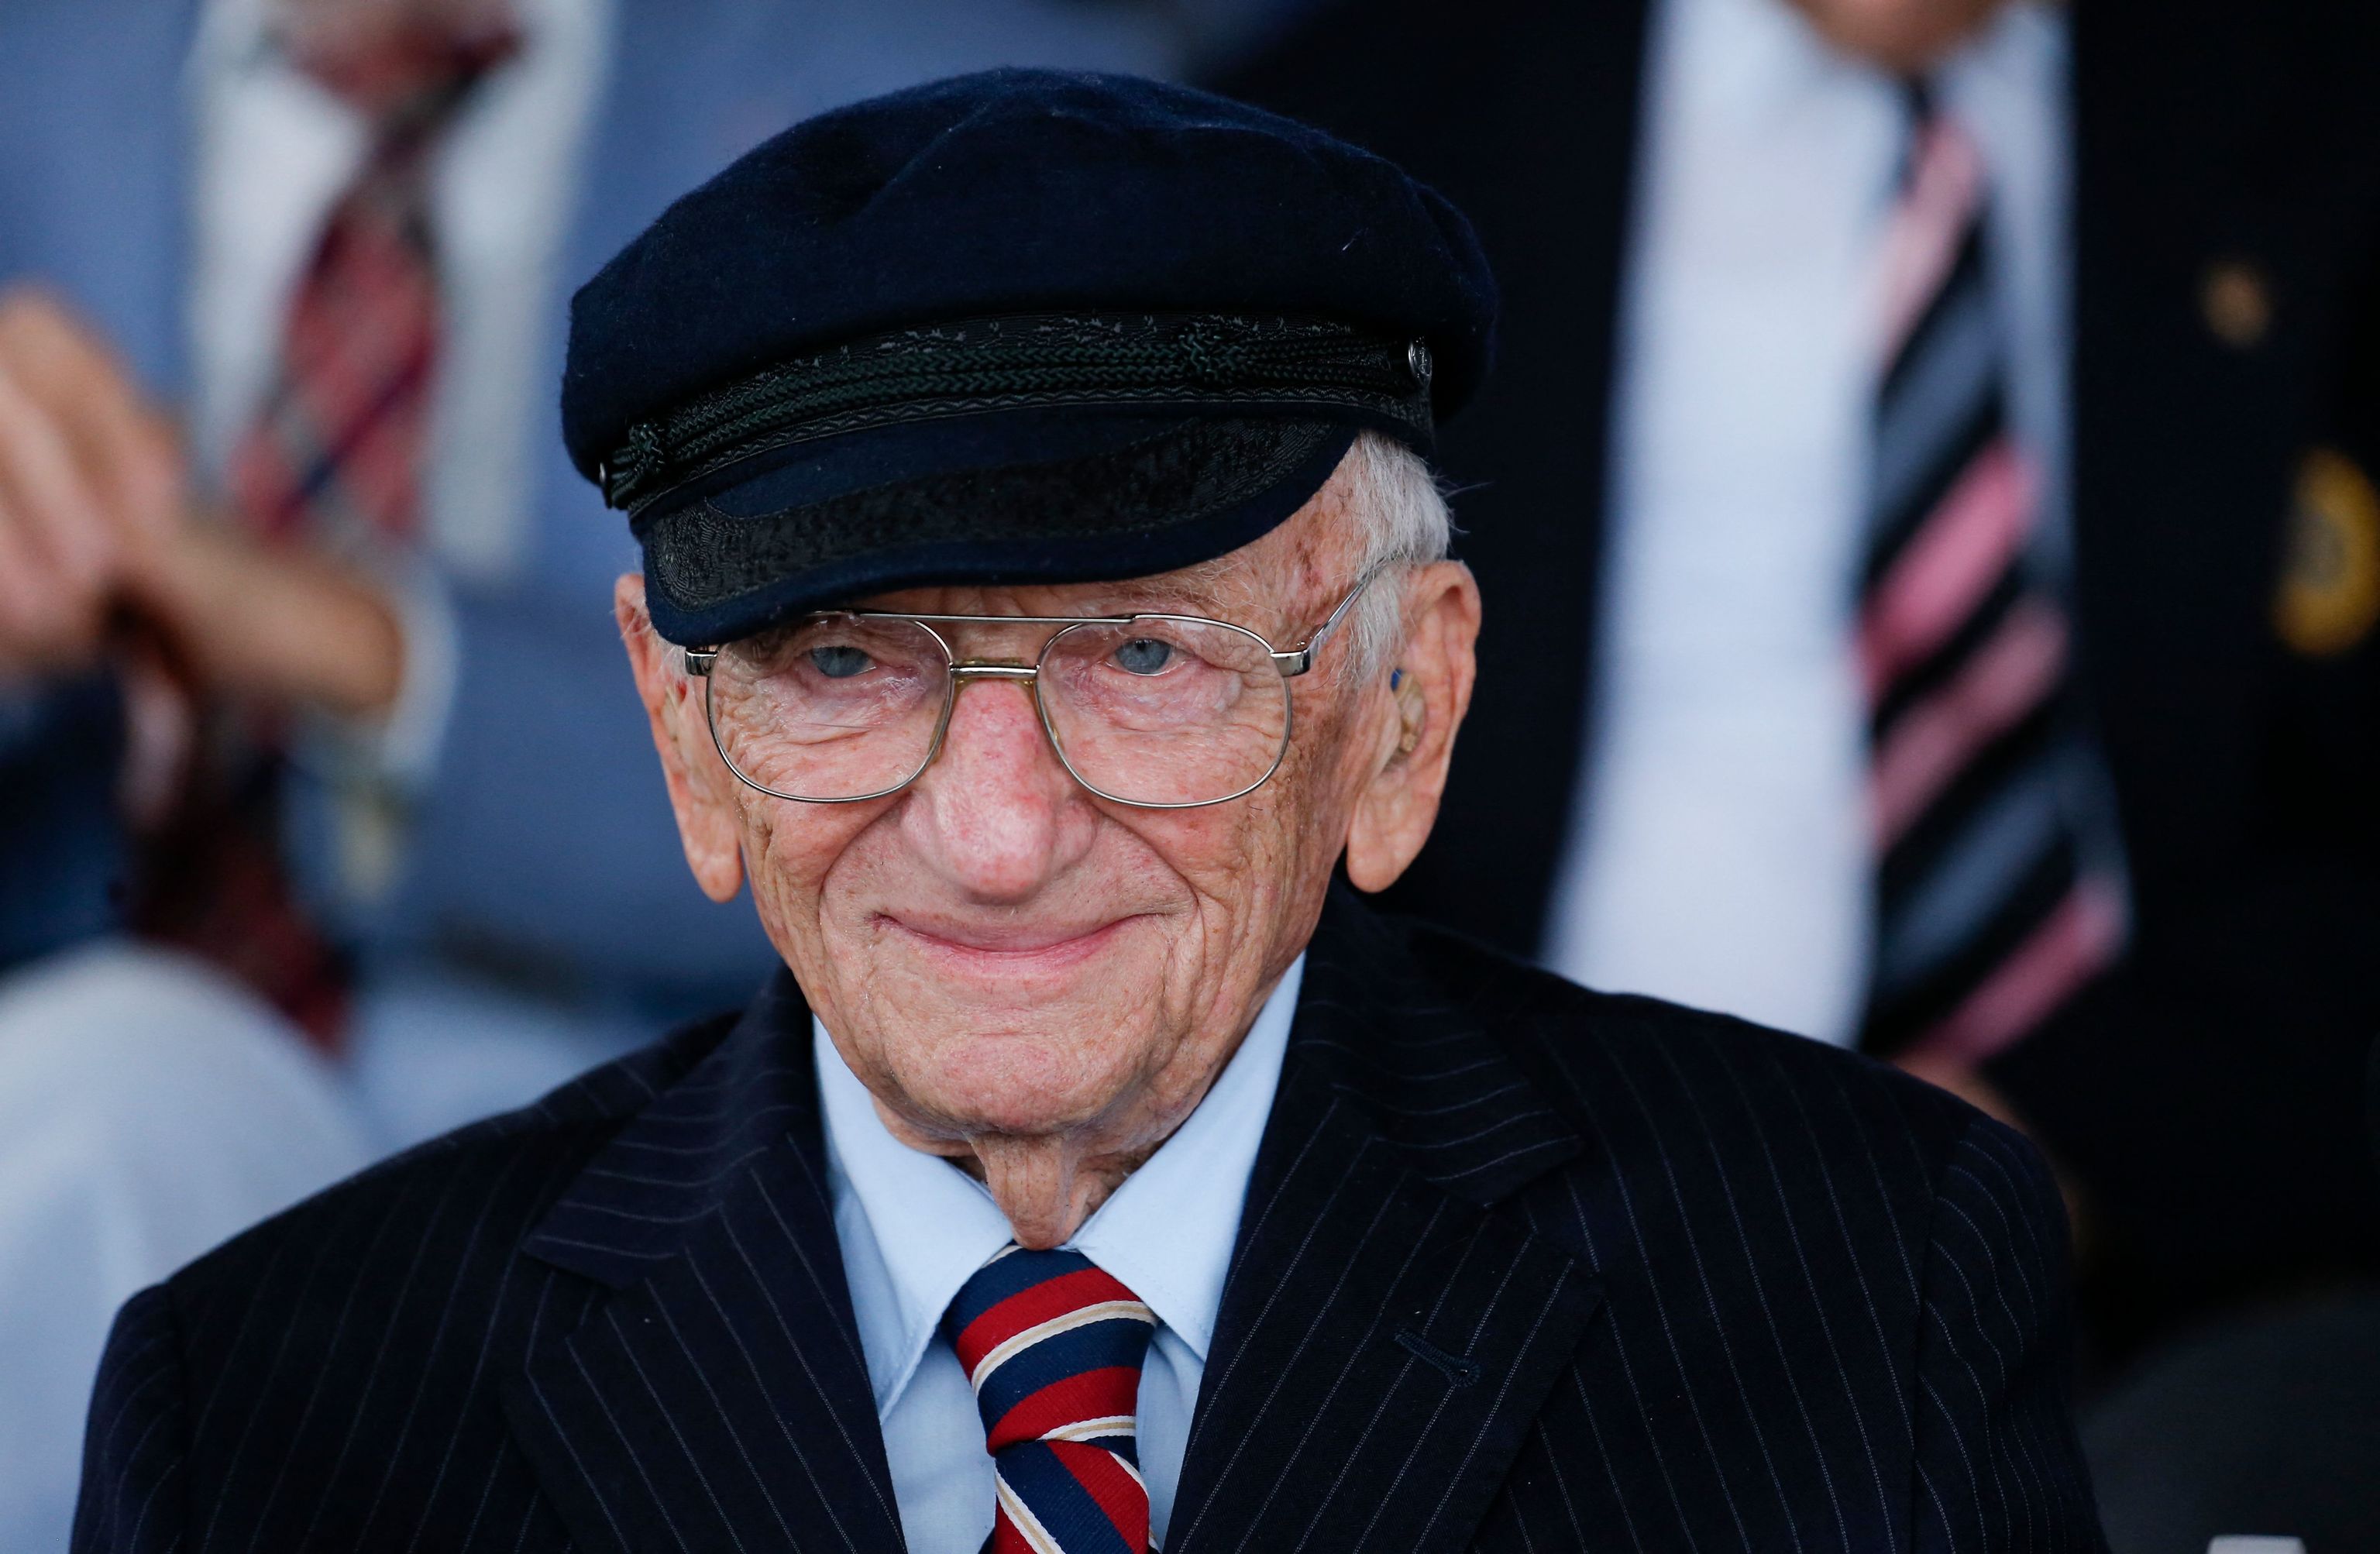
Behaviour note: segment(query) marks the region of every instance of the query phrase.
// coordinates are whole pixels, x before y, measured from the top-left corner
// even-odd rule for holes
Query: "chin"
[[[940,1032],[923,1042],[902,1042],[907,1061],[893,1064],[905,1090],[954,1131],[965,1135],[1038,1135],[1091,1125],[1137,1087],[1159,1035],[1146,1017],[1135,1019],[1098,1003],[1066,1000],[1028,1012],[1009,1011],[987,1021],[981,1010],[949,1009],[944,1018],[912,1029]]]

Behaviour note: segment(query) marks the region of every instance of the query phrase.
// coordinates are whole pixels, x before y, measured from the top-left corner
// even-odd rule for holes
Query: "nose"
[[[1051,750],[1026,684],[990,679],[964,684],[953,707],[941,754],[912,788],[901,821],[918,856],[965,900],[988,905],[1024,903],[1087,851],[1094,838],[1098,813]]]

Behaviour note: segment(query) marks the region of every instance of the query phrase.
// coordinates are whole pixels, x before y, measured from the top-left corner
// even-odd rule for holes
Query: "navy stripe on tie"
[[[998,1455],[998,1472],[1067,1554],[1148,1554],[1147,1550],[1131,1548],[1099,1504],[1047,1443],[1034,1441],[1009,1447]]]
[[[943,1320],[944,1330],[953,1334],[963,1330],[999,1303],[1047,1281],[1094,1267],[1087,1257],[1068,1249],[1032,1253],[1012,1246],[972,1275],[951,1305]]]
[[[978,1390],[978,1405],[987,1423],[996,1422],[1026,1397],[1055,1382],[1092,1370],[1114,1367],[1137,1368],[1143,1364],[1151,1337],[1150,1324],[1142,1320],[1120,1318],[1089,1323],[1041,1341],[1006,1360],[982,1379]]]

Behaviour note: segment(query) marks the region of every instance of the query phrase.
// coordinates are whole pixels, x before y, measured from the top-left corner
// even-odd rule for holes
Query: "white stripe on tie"
[[[1105,1320],[1134,1320],[1156,1326],[1155,1315],[1146,1304],[1136,1300],[1101,1302],[1069,1312],[1022,1331],[988,1352],[970,1375],[970,1384],[978,1391],[985,1379],[1014,1355],[1049,1338],[1080,1327]]]
[[[1056,1540],[1038,1521],[1021,1498],[1002,1477],[995,1476],[995,1487],[998,1502],[1028,1545],[1038,1554],[1066,1554]]]
[[[1046,1432],[1038,1439],[1044,1440],[1083,1441],[1126,1437],[1136,1438],[1136,1417],[1133,1415],[1113,1415],[1085,1420],[1062,1426]]]

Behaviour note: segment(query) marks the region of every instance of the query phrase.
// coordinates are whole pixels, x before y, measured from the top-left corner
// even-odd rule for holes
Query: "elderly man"
[[[788,970],[750,1006],[358,1180],[231,1244],[127,1306],[94,1402],[79,1547],[971,1550],[2099,1548],[2064,1403],[2060,1210],[2030,1147],[1948,1096],[1833,1050],[1645,1001],[1605,999],[1359,904],[1400,874],[1427,837],[1470,690],[1479,605],[1423,454],[1486,369],[1493,289],[1463,219],[1388,164],[1281,118],[1139,80],[1013,72],[959,79],[818,118],[766,145],[674,208],[583,291],[575,310],[565,431],[645,548],[615,603],[696,879],[721,900],[746,887]]]

